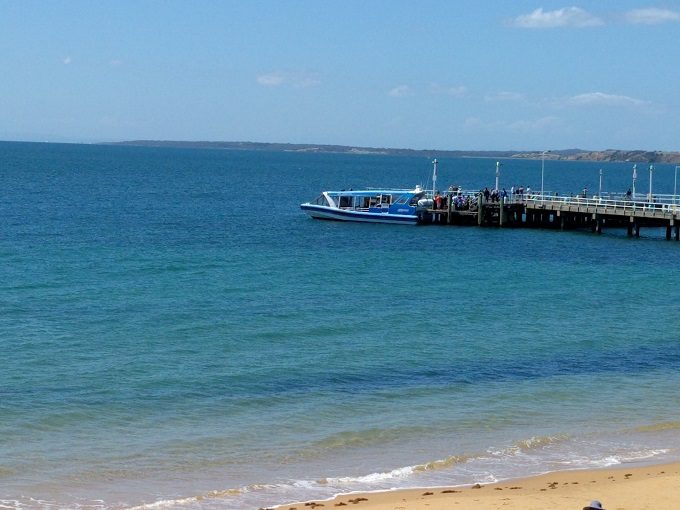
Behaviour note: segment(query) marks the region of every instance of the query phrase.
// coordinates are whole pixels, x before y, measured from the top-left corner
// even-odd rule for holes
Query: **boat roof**
[[[405,189],[383,188],[367,188],[369,189],[351,190],[327,191],[325,192],[332,195],[338,195],[371,196],[379,194],[417,194],[426,191],[422,189]]]

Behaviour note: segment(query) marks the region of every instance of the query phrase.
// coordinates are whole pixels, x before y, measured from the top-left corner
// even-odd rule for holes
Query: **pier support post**
[[[478,196],[478,216],[477,220],[478,222],[478,226],[481,226],[483,221],[484,201],[484,196],[481,192]]]
[[[602,226],[603,220],[601,216],[597,214],[592,214],[591,221],[591,232],[601,234],[602,232]]]
[[[499,205],[499,227],[503,227],[505,222],[505,198],[501,196],[500,198]]]
[[[447,196],[448,199],[447,224],[451,224],[452,209],[453,199],[453,194],[449,193]]]
[[[672,227],[670,224],[666,226],[666,240],[670,240],[671,238],[672,231]]]

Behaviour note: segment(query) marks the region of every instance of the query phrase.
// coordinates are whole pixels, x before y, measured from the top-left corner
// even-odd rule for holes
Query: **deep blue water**
[[[0,505],[9,508],[126,508],[144,505],[173,508],[249,508],[330,495],[342,491],[475,483],[548,471],[680,459],[679,243],[666,241],[658,230],[643,229],[641,239],[628,239],[622,231],[589,232],[459,227],[416,227],[324,222],[308,219],[298,207],[324,189],[428,185],[432,162],[420,157],[244,152],[46,144],[0,143]],[[601,167],[606,191],[621,192],[630,187],[632,165],[545,161],[545,189],[566,193],[597,189]],[[474,189],[494,184],[495,160],[440,158],[439,183]],[[540,187],[541,161],[503,161],[500,185]],[[672,193],[675,168],[658,164],[654,174],[654,193]],[[638,192],[647,192],[643,170],[638,169]]]

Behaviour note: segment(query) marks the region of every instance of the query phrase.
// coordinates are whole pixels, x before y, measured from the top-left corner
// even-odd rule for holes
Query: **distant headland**
[[[540,159],[585,161],[652,163],[680,163],[680,152],[633,150],[614,150],[592,151],[577,149],[555,150],[547,152],[539,151],[483,151],[416,149],[383,148],[331,145],[251,142],[170,141],[154,140],[135,140],[131,141],[111,142],[110,145],[157,147],[192,148],[232,150],[325,153],[360,154],[371,154],[405,156],[446,157],[508,158],[523,159]]]

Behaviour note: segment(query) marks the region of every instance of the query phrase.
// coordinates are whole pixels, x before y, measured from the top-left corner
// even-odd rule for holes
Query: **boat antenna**
[[[434,199],[436,188],[437,172],[437,168],[438,162],[436,158],[433,161],[433,174],[432,179],[433,183],[432,194],[433,199]]]

